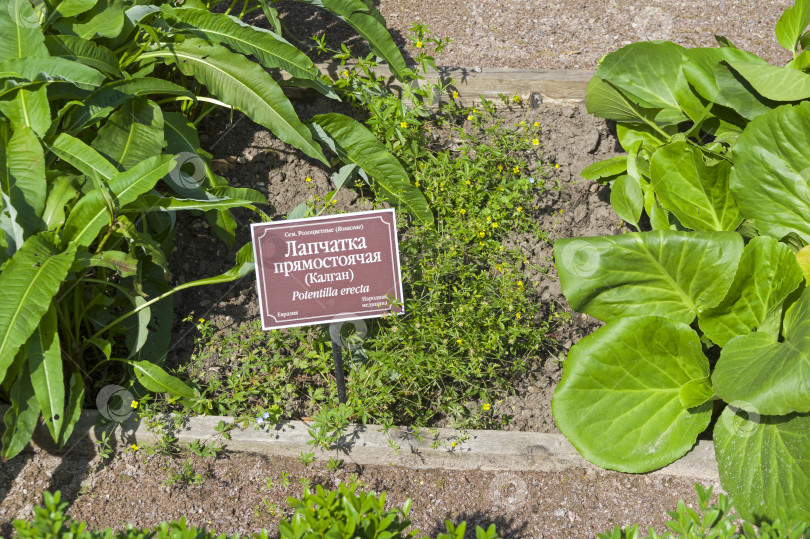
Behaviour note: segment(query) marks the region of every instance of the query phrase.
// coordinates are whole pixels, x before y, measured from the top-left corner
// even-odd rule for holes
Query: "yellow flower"
[[[503,166],[499,164],[498,167],[499,172],[502,172],[503,170]]]
[[[459,95],[458,91],[453,91],[453,94],[452,95],[454,99],[459,97]]]
[[[515,96],[512,98],[513,102],[518,103],[519,103],[521,102],[521,98],[516,93]]]
[[[536,127],[540,127],[540,122],[534,122],[534,126]]]
[[[519,124],[521,126],[525,126],[525,121],[520,121]]]
[[[334,204],[332,205],[336,204],[337,201],[334,199],[332,199],[331,202],[331,204]]]
[[[459,211],[459,213],[463,215],[464,214],[466,213],[466,209],[462,208]]]
[[[343,72],[343,76],[346,77],[350,76],[349,75],[349,71],[348,70],[344,70]]]
[[[131,404],[131,408],[136,409],[137,409],[139,404],[138,401],[133,400]]]
[[[471,185],[471,182],[468,180],[467,179],[465,183],[468,185]]]
[[[513,168],[513,172],[514,174],[518,174],[520,172],[520,168],[516,166]]]
[[[474,118],[474,116],[473,115],[469,115],[467,118],[468,121],[472,121]]]
[[[139,449],[139,447],[135,444],[131,444],[130,448],[131,448],[132,451],[138,451]]]
[[[421,41],[417,41],[415,46],[417,47],[415,48],[422,48],[423,46],[423,42]]]
[[[491,221],[491,217],[489,216],[487,216],[486,219],[488,222]]]
[[[307,182],[311,182],[312,180],[312,178],[308,176],[307,176],[305,180]],[[202,322],[202,319],[201,320]]]
[[[455,441],[451,443],[451,447],[455,447],[456,446],[456,442]]]
[[[400,127],[403,128],[407,128],[408,124],[404,121],[403,120],[400,124]]]
[[[560,164],[555,164],[555,169],[559,169],[560,168]]]
[[[479,236],[483,238],[485,235],[485,231],[484,233],[483,231],[479,233]]]
[[[418,180],[415,182],[415,186],[418,187],[420,186],[420,182]]]
[[[494,228],[497,228],[498,226],[497,222],[494,222],[490,225]]]
[[[199,321],[199,323],[204,323],[205,321],[205,319],[204,318],[200,318]]]
[[[524,285],[522,280],[519,280],[517,284],[518,284],[519,287],[523,287]]]
[[[516,319],[519,320],[521,319],[521,313],[517,312],[519,313],[516,313]]]
[[[174,397],[170,397],[168,400],[169,403],[172,404],[176,402],[176,399]]]
[[[523,208],[522,207],[518,207],[517,210],[517,212],[522,212],[523,210]]]
[[[488,403],[486,403],[482,405],[483,410],[486,411],[490,410],[491,405]]]
[[[539,145],[539,140],[536,138],[535,137],[532,141],[532,145],[537,146]]]
[[[463,340],[461,339],[457,339],[456,341],[459,345],[463,343]]]

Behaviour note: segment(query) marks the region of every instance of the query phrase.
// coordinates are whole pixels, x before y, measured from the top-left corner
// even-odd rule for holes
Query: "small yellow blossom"
[[[499,172],[502,172],[503,170],[503,166],[499,164],[498,167]]]
[[[418,180],[415,182],[415,186],[418,187],[420,186],[420,182]]]
[[[535,137],[532,141],[532,145],[537,146],[539,145],[539,140],[536,138]]]
[[[407,128],[408,124],[404,121],[403,120],[400,124],[400,127],[403,128]]]
[[[490,225],[494,228],[497,228],[498,226],[497,222],[494,222]]]
[[[452,95],[454,99],[459,97],[459,95],[458,91],[453,91],[453,94]]]
[[[519,124],[521,126],[525,126],[525,121],[520,121]]]
[[[522,288],[524,285],[522,280],[519,280],[517,284],[518,284],[518,286]]]
[[[516,319],[519,320],[521,319],[521,313],[517,312],[519,313],[516,313]]]
[[[539,122],[535,121],[533,125],[535,127],[540,127],[540,126]]]
[[[464,214],[466,213],[466,209],[462,208],[459,211],[459,213],[463,215]]]
[[[471,181],[470,180],[466,180],[466,185],[471,185]]]
[[[350,73],[349,72],[348,70],[344,70],[343,73],[343,75],[344,77],[348,77]]]
[[[199,321],[199,323],[204,323],[205,321],[205,319],[204,318],[200,318]]]
[[[462,339],[458,339],[456,340],[457,344],[461,345],[463,342],[463,340]]]
[[[479,236],[483,238],[484,236],[485,238],[485,231],[484,233],[483,231],[479,233]]]
[[[468,121],[472,121],[474,118],[474,116],[473,115],[469,115],[467,118]]]
[[[486,219],[488,222],[491,221],[491,217],[489,216],[487,216]]]
[[[305,180],[307,182],[311,182],[312,180],[312,178],[308,176],[307,176]]]
[[[523,210],[523,208],[522,207],[518,207],[517,210],[517,212],[522,212]]]
[[[130,447],[132,451],[138,451],[139,449],[139,447],[135,444],[131,444]]]
[[[555,164],[555,169],[559,169],[560,168],[560,164]]]
[[[514,174],[518,174],[520,172],[520,168],[516,166],[513,168],[513,172]]]
[[[168,400],[168,401],[170,404],[174,404],[176,401],[177,400],[173,397],[170,397]]]
[[[338,202],[334,199],[332,199],[331,201],[331,205],[332,203],[333,205],[337,203]]]
[[[453,449],[456,445],[456,442],[455,441],[451,443],[451,447],[453,447]]]
[[[488,403],[484,403],[482,406],[483,410],[486,411],[490,410],[491,405]]]
[[[136,409],[138,408],[139,402],[134,400],[131,403],[131,408]]]
[[[421,41],[417,41],[415,46],[417,47],[415,48],[422,48],[423,46],[423,42]]]
[[[521,99],[519,95],[515,94],[516,95],[512,98],[513,102],[518,103],[522,102],[521,101]]]

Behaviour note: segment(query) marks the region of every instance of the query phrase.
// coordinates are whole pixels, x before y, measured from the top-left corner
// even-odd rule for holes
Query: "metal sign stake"
[[[347,402],[342,357],[342,348],[339,336],[342,323],[334,323],[329,325],[330,334],[332,337],[331,341],[333,357],[335,365],[335,375],[339,401],[342,405]],[[339,338],[334,338],[336,334]]]

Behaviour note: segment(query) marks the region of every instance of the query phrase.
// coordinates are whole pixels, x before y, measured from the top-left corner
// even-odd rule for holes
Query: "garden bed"
[[[553,308],[567,309],[553,265],[553,240],[561,237],[605,235],[620,232],[620,221],[609,205],[609,189],[594,182],[582,181],[579,173],[587,165],[617,154],[618,145],[607,122],[588,115],[581,103],[502,108],[497,115],[507,126],[537,122],[542,126],[539,138],[542,162],[531,164],[537,169],[547,169],[546,191],[539,195],[533,206],[527,206],[535,231],[515,234],[504,242],[506,249],[518,248],[529,258],[522,271],[537,301],[546,307],[546,315]],[[267,132],[237,118],[235,124],[225,125],[207,135],[210,150],[233,185],[254,188],[267,195],[276,215],[284,215],[314,195],[324,196],[330,189],[328,173],[321,164],[285,151],[284,147]],[[229,334],[229,341],[244,341],[254,332],[259,308],[252,274],[235,283],[182,292],[175,299],[176,323],[169,365],[186,365],[196,351],[195,345],[201,331],[188,318],[193,312],[193,321],[204,318],[215,333]],[[552,338],[557,341],[544,350],[538,350],[529,374],[517,382],[515,396],[509,396],[494,406],[497,413],[514,416],[504,429],[558,433],[551,416],[551,395],[561,373],[560,361],[575,342],[598,327],[598,320],[574,313],[570,320],[554,329]],[[184,228],[172,261],[178,269],[175,279],[184,282],[225,271],[232,263],[225,249],[199,217]],[[371,207],[352,191],[342,190],[333,211],[357,211]],[[214,351],[196,369],[201,373],[233,369],[229,359]],[[297,102],[302,119],[334,106],[324,99],[311,103]],[[245,222],[238,232],[236,246],[248,240],[247,226]],[[302,419],[318,411],[303,406],[299,414],[287,419]],[[542,231],[543,240],[537,241],[536,231]]]

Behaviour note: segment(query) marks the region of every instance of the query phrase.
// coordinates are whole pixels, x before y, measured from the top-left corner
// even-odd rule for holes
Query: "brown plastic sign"
[[[403,297],[395,214],[393,209],[387,209],[329,216],[251,224],[262,328],[266,330],[377,317],[403,312]]]

